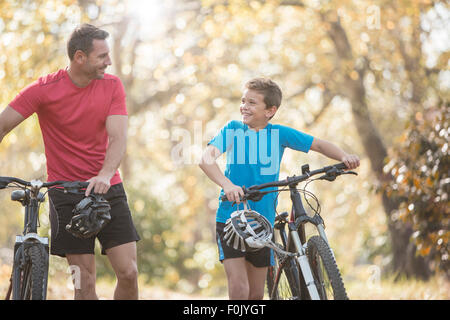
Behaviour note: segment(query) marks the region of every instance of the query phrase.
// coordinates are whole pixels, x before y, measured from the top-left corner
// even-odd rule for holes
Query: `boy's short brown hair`
[[[74,55],[77,50],[82,50],[87,56],[92,51],[93,47],[93,39],[101,40],[105,40],[109,35],[109,33],[90,24],[85,23],[77,27],[71,34],[67,44],[68,55],[71,61],[73,59]]]
[[[265,78],[254,78],[246,83],[245,87],[248,89],[254,90],[264,95],[264,102],[267,108],[274,106],[278,109],[281,104],[282,96],[282,92],[279,86],[273,81],[269,79]]]

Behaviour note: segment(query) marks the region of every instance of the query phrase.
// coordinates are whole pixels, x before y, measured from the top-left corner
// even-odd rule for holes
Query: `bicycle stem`
[[[26,208],[25,213],[24,230],[23,234],[32,233],[37,233],[37,225],[39,208],[39,204],[37,199],[33,198],[30,199],[30,203]]]

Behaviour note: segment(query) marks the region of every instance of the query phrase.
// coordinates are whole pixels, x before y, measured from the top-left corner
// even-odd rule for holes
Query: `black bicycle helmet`
[[[270,244],[273,232],[270,222],[263,216],[257,212],[247,208],[245,201],[244,204],[244,210],[238,210],[232,213],[230,218],[226,221],[224,238],[227,244],[237,250],[244,252],[250,252],[257,251]]]
[[[66,230],[76,237],[86,239],[94,236],[111,220],[110,211],[111,208],[108,202],[102,195],[90,194],[90,195],[81,200],[75,207],[72,212],[74,214],[70,222],[66,226]]]

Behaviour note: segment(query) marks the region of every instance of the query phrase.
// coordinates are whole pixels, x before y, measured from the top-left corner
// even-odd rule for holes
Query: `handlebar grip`
[[[9,182],[9,180],[8,180],[4,177],[0,177],[0,189],[2,189],[6,188]]]
[[[79,181],[74,181],[72,182],[66,182],[60,185],[62,186],[66,192],[68,192],[77,194],[79,193],[83,193],[85,192],[80,189],[87,188],[89,184],[89,182]]]
[[[72,187],[70,186],[74,187],[87,188],[89,184],[89,182],[79,181],[73,181],[75,182],[70,182],[68,186],[67,184],[67,187]]]
[[[6,188],[7,187],[9,183],[15,182],[20,184],[24,186],[30,186],[30,182],[17,178],[13,177],[9,177],[3,176],[4,177],[0,177],[0,189]]]
[[[226,195],[223,195],[219,198],[223,201],[229,201]],[[244,197],[240,196],[240,201],[244,201],[246,199],[245,195]]]
[[[344,165],[346,164],[342,162],[340,163],[339,163],[335,165],[334,166],[338,169],[345,170],[343,169],[348,169],[346,165]]]

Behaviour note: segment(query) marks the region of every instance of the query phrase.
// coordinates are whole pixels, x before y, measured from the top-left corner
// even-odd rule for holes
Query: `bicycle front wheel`
[[[300,273],[296,261],[291,257],[283,256],[276,252],[274,252],[275,261],[275,265],[269,267],[267,277],[267,286],[269,298],[272,300],[300,300]]]
[[[313,236],[308,240],[307,247],[307,255],[317,289],[321,300],[333,299],[336,300],[347,300],[348,298],[342,278],[331,250],[325,240],[319,236]]]
[[[45,300],[46,298],[48,271],[48,258],[45,249],[38,245],[32,245],[26,248],[23,245],[18,248],[14,261],[13,270],[13,300]]]

